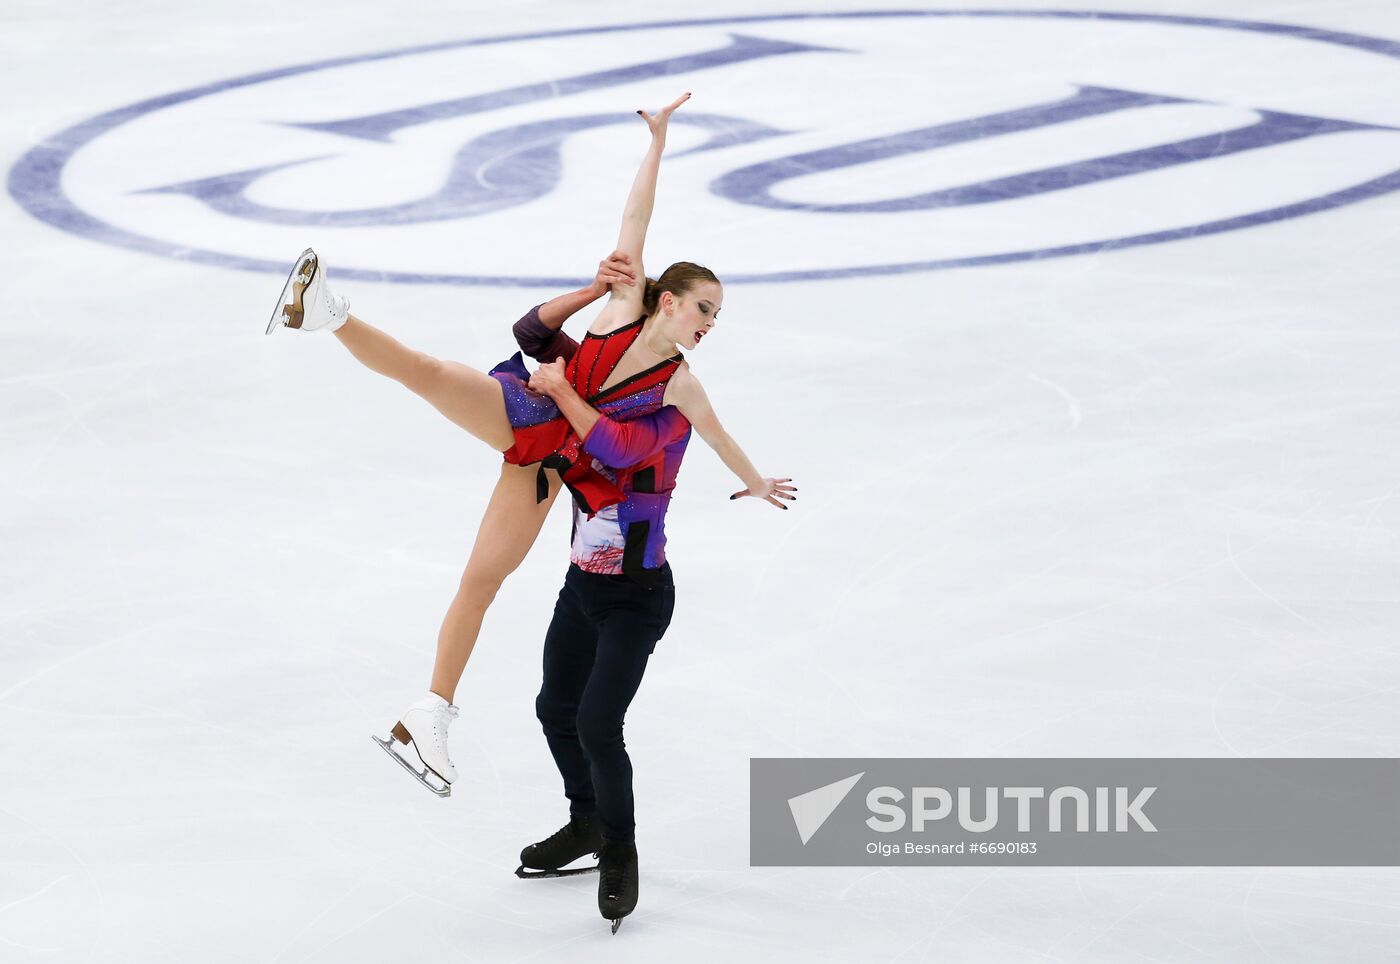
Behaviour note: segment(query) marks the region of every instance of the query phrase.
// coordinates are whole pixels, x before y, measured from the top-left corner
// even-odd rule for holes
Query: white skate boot
[[[448,728],[459,712],[458,708],[433,692],[409,706],[393,727],[389,738],[371,737],[419,782],[440,797],[448,797],[457,772],[448,757],[447,746]],[[422,770],[413,761],[415,757]]]
[[[307,331],[323,329],[335,331],[345,323],[349,307],[348,299],[333,295],[328,288],[325,270],[313,249],[308,248],[297,258],[265,333],[270,335],[279,326]]]

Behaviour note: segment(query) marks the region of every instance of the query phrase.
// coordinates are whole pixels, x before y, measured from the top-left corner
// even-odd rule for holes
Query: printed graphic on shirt
[[[588,573],[621,574],[625,543],[618,518],[618,507],[614,505],[602,510],[590,518],[575,507],[575,532],[571,555],[572,562]]]

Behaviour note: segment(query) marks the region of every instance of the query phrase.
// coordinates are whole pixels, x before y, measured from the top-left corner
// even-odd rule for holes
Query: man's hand
[[[562,357],[553,362],[542,365],[529,379],[528,386],[531,390],[557,400],[560,394],[574,391],[565,374],[565,362]]]
[[[631,266],[631,258],[619,250],[615,250],[599,263],[597,274],[591,287],[594,293],[599,297],[608,292],[613,284],[636,285],[636,272]]]

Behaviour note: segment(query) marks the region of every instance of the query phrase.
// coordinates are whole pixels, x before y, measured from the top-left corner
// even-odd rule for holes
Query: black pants
[[[632,769],[623,738],[624,715],[637,690],[654,647],[668,627],[674,609],[674,584],[669,565],[662,566],[656,588],[644,589],[628,577],[588,573],[571,564],[546,636],[543,658],[543,683],[536,701],[537,714],[564,784],[572,815],[600,815],[605,839],[632,842],[635,833]]]

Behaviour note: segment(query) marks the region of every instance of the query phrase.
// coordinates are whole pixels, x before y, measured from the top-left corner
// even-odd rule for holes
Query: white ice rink
[[[1006,8],[1114,11],[1182,18],[769,16],[862,9],[787,1],[472,4],[98,3],[7,0],[0,8],[0,150],[10,182],[0,222],[0,962],[254,964],[430,961],[1255,962],[1400,961],[1400,868],[766,868],[747,864],[750,757],[1400,756],[1400,193],[1400,8],[1394,0],[1017,0]],[[498,597],[458,692],[455,794],[444,802],[416,787],[369,742],[426,688],[437,633],[498,470],[498,457],[324,336],[262,332],[292,256],[315,243],[356,312],[413,346],[487,369],[514,351],[510,323],[580,278],[610,249],[646,129],[627,113],[695,91],[671,133],[646,263],[700,260],[729,282],[719,327],[690,358],[725,424],[765,474],[795,477],[802,493],[791,513],[726,496],[739,487],[710,449],[693,440],[668,523],[679,605],[628,716],[642,874],[640,906],[615,937],[597,915],[594,877],[527,883],[512,876],[520,848],[561,824],[567,805],[534,713],[543,632],[566,565],[569,521],[561,499],[530,557]],[[997,131],[992,118],[1064,102],[1086,87],[1158,98]],[[1284,115],[1328,122],[1243,148],[1226,134]],[[907,148],[830,164],[835,147],[898,142]],[[738,45],[753,55],[690,69],[685,58]],[[960,124],[961,139],[909,145],[906,133]],[[555,152],[531,133],[580,117]],[[1149,152],[1216,137],[1206,157]],[[1286,24],[1286,31],[1202,23],[1201,18]]]

